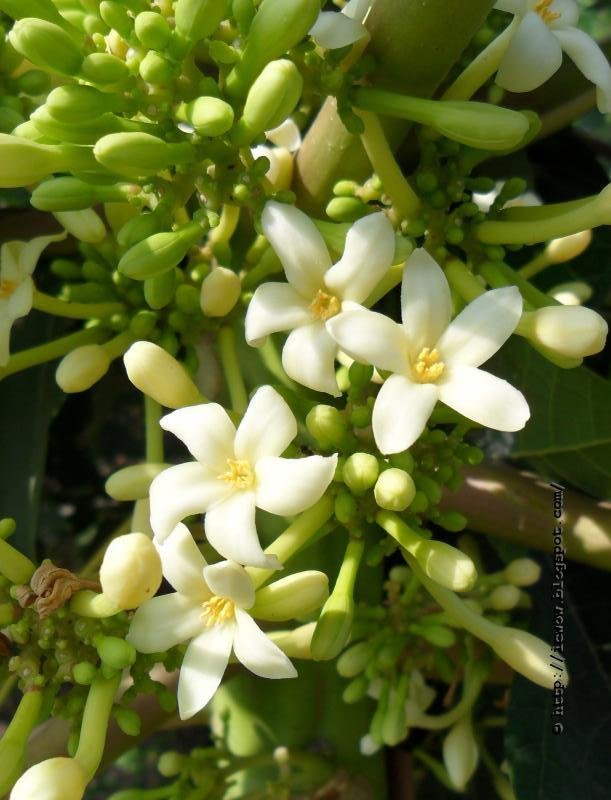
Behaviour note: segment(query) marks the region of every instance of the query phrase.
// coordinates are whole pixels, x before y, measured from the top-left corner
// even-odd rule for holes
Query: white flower
[[[588,80],[597,87],[597,98],[599,110],[604,113],[611,112],[611,68],[604,54],[592,38],[576,26],[579,14],[578,4],[573,0],[499,0],[494,8],[517,15],[521,20],[502,60],[496,78],[498,85],[512,92],[523,92],[530,91],[542,85],[560,68],[563,50]]]
[[[335,12],[321,12],[309,33],[317,44],[326,49],[338,49],[352,44],[369,35],[363,23],[369,11],[371,4],[371,0],[349,0],[342,9],[341,13]]]
[[[3,244],[0,249],[0,366],[6,365],[10,356],[9,344],[12,325],[18,319],[27,315],[32,308],[34,292],[34,283],[31,277],[42,252],[50,243],[64,239],[67,234],[63,232],[59,234],[37,237],[28,241],[10,241]]]
[[[255,507],[286,517],[299,513],[318,501],[331,481],[336,467],[337,456],[326,457],[316,456],[294,459],[279,457],[297,434],[297,421],[283,398],[271,387],[263,386],[255,393],[237,430],[222,406],[212,403],[181,408],[163,417],[160,424],[184,442],[197,461],[171,466],[156,477],[150,486],[151,524],[157,540],[162,543],[179,522],[191,514],[206,512],[205,531],[209,542],[223,557],[244,564],[273,569],[281,567],[276,557],[265,555],[260,546],[255,525]]]
[[[466,417],[487,427],[504,431],[515,431],[523,428],[529,416],[529,409],[522,394],[506,382],[478,368],[496,352],[516,328],[522,312],[522,300],[518,288],[509,287],[486,292],[471,303],[451,322],[451,299],[449,285],[442,270],[426,251],[417,248],[407,261],[402,284],[402,326],[381,314],[362,309],[349,310],[329,321],[329,330],[341,348],[358,361],[369,363],[393,373],[382,386],[376,399],[372,417],[373,432],[378,447],[383,454],[399,453],[412,445],[421,434],[436,404],[440,400]]]
[[[243,567],[229,560],[208,566],[185,525],[179,524],[159,550],[165,577],[177,591],[147,601],[135,612],[127,639],[142,653],[161,652],[190,639],[181,667],[178,688],[179,717],[186,720],[207,705],[221,682],[232,648],[236,657],[245,667],[258,676],[275,679],[296,677],[297,673],[287,656],[265,635],[246,611],[255,604],[255,592],[252,580]]]
[[[267,202],[262,217],[262,225],[265,235],[282,262],[288,283],[272,282],[258,286],[249,305],[246,317],[246,340],[253,346],[261,345],[269,333],[291,330],[283,349],[282,358],[283,367],[289,376],[304,386],[336,396],[341,394],[337,385],[334,366],[338,347],[327,331],[328,320],[355,303],[362,303],[391,267],[395,248],[394,234],[391,224],[382,212],[367,216],[357,221],[347,232],[344,252],[340,261],[333,265],[323,238],[311,220],[302,212],[293,207],[275,202]]]
[[[254,158],[265,157],[269,160],[270,166],[266,173],[267,178],[276,190],[284,190],[290,187],[292,179],[294,154],[299,150],[302,142],[300,130],[294,121],[288,118],[277,127],[266,132],[266,138],[274,146],[260,145],[251,148],[251,152]]]

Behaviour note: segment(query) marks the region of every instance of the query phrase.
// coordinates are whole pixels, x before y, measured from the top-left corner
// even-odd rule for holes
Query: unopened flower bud
[[[477,570],[471,558],[456,548],[446,543],[433,540],[422,540],[413,552],[421,567],[430,579],[451,590],[461,592],[467,591],[473,587],[477,578]]]
[[[85,209],[73,211],[57,211],[53,214],[60,224],[71,234],[80,241],[93,244],[101,242],[106,236],[106,229],[104,223],[96,212],[91,208],[85,208]]]
[[[479,752],[473,731],[470,716],[466,715],[453,725],[443,742],[443,760],[451,783],[457,791],[463,792],[476,769],[479,757]]]
[[[366,697],[369,682],[365,675],[360,675],[347,685],[342,694],[342,699],[345,704],[354,704]]]
[[[555,286],[547,293],[560,304],[569,306],[580,305],[584,304],[592,297],[593,291],[591,286],[584,281],[570,281]]]
[[[197,222],[191,222],[175,231],[156,233],[131,247],[120,259],[118,265],[119,272],[130,278],[143,281],[171,270],[179,264],[193,245],[199,241],[203,234],[202,226]]]
[[[269,147],[265,145],[261,145],[251,149],[253,157],[257,159],[264,157],[269,161],[269,167],[266,172],[265,175],[276,191],[285,191],[289,189],[292,183],[294,166],[293,155],[289,150],[283,147]]]
[[[76,124],[86,121],[94,121],[104,113],[118,111],[122,106],[122,99],[115,94],[102,92],[91,86],[76,84],[66,84],[55,88],[50,92],[45,101],[45,107],[56,120],[70,124]]]
[[[125,190],[119,185],[106,185],[97,186],[85,182],[73,177],[63,176],[45,181],[35,188],[30,199],[31,205],[39,210],[55,212],[76,211],[90,208],[94,205],[101,202],[119,202],[125,198]]]
[[[159,758],[157,765],[157,769],[162,776],[168,778],[179,774],[184,769],[186,760],[185,756],[175,751],[165,751]]]
[[[234,119],[234,112],[232,107],[224,101],[218,98],[210,96],[202,96],[188,103],[181,103],[176,112],[176,118],[191,125],[200,136],[213,137],[222,135],[231,129]]]
[[[340,490],[336,496],[334,504],[334,514],[339,523],[345,524],[355,518],[358,512],[358,505],[354,496],[348,490]]]
[[[167,468],[167,464],[147,463],[142,463],[123,468],[113,473],[106,481],[105,490],[108,495],[118,501],[133,501],[147,497],[150,485],[155,477],[162,471]]]
[[[128,736],[138,736],[141,730],[141,719],[139,714],[134,709],[117,706],[113,710],[113,716],[115,719],[119,728]]]
[[[213,34],[221,23],[229,14],[229,0],[177,0],[174,7],[175,28],[180,37],[188,43],[192,44]]]
[[[119,608],[126,609],[136,608],[155,594],[161,583],[162,575],[161,561],[157,551],[150,538],[141,533],[131,533],[114,538],[107,547],[100,570],[100,581],[104,595]]]
[[[148,133],[130,132],[108,134],[97,141],[93,150],[96,160],[110,171],[134,179],[143,178],[153,175],[172,164],[190,160],[194,151],[189,143],[167,143],[163,140]]]
[[[379,473],[379,465],[376,457],[371,454],[359,452],[351,455],[346,461],[343,468],[343,479],[345,483],[354,493],[359,494],[364,492],[371,488],[377,481]]]
[[[608,331],[608,323],[596,312],[584,306],[548,306],[523,315],[525,335],[535,344],[539,344],[565,357],[577,359],[598,353],[604,348]]]
[[[181,364],[168,353],[157,345],[150,342],[141,341],[133,344],[124,355],[124,362],[129,379],[139,390],[156,400],[163,406],[171,408],[178,408],[188,405],[194,405],[202,400],[201,394]]]
[[[376,648],[368,641],[361,641],[347,649],[339,658],[336,665],[339,675],[345,678],[353,678],[363,672],[371,660]]]
[[[39,181],[56,171],[61,171],[69,169],[69,164],[60,147],[40,144],[18,136],[0,133],[0,188],[13,188],[25,186]]]
[[[147,303],[151,309],[158,310],[164,308],[171,302],[175,295],[176,287],[176,271],[172,269],[155,276],[147,279],[143,281],[144,296]]]
[[[113,636],[103,636],[95,637],[95,646],[101,660],[109,667],[120,670],[132,665],[135,661],[136,657],[136,651],[133,645],[123,639]]]
[[[507,581],[517,587],[527,587],[533,585],[539,581],[541,574],[541,568],[535,561],[529,558],[521,558],[514,560],[507,565],[504,571],[504,576]]]
[[[15,49],[33,64],[45,70],[71,76],[77,74],[81,66],[84,56],[72,37],[67,32],[57,25],[43,19],[25,18],[16,22],[9,33],[9,40]]]
[[[206,277],[203,281],[201,287],[200,301],[201,309],[207,317],[222,317],[227,315],[235,306],[240,296],[241,290],[241,284],[240,279],[234,271],[224,267],[215,267]]]
[[[93,344],[75,348],[62,359],[57,368],[55,375],[56,382],[65,393],[75,393],[85,391],[90,388],[104,376],[109,368],[111,360],[106,351],[101,345]]]
[[[95,84],[104,86],[117,84],[129,77],[130,71],[125,61],[109,53],[101,52],[94,52],[85,57],[82,63],[80,72],[83,78]]]
[[[393,511],[402,511],[406,509],[414,499],[416,492],[416,488],[413,480],[409,474],[403,470],[396,468],[391,468],[382,472],[378,478],[374,488],[374,494],[377,504],[382,508]]]
[[[349,639],[352,628],[354,613],[354,602],[352,596],[342,592],[332,594],[324,605],[312,637],[311,648],[312,658],[317,661],[333,659],[342,651]]]
[[[39,763],[27,769],[15,784],[10,795],[10,800],[66,800],[81,800],[88,782],[86,773],[77,761],[71,758],[63,757],[55,757]]]
[[[490,594],[488,598],[488,604],[490,608],[499,611],[507,611],[511,610],[517,606],[520,600],[521,594],[519,589],[514,584],[504,584],[495,588]]]
[[[28,17],[33,17],[69,27],[64,19],[59,13],[51,0],[0,0],[0,10],[16,21]]]
[[[283,621],[307,616],[321,607],[328,597],[328,578],[324,573],[312,570],[297,573],[277,580],[256,592],[255,605],[248,611],[253,617],[269,621]]]
[[[549,242],[545,249],[545,255],[549,264],[557,264],[566,262],[575,258],[582,254],[590,244],[592,240],[592,230],[585,230],[571,235],[555,239]]]
[[[134,29],[136,36],[144,48],[148,50],[163,50],[169,42],[171,35],[170,28],[166,19],[162,14],[151,11],[144,11],[136,15],[134,22]]]
[[[139,73],[143,80],[148,83],[159,86],[163,86],[169,83],[174,76],[174,69],[172,63],[154,50],[150,50],[141,61],[139,65]]]
[[[287,631],[271,631],[267,634],[272,641],[290,658],[305,659],[311,659],[311,642],[316,623],[312,622]]]
[[[553,689],[555,680],[560,680],[566,687],[568,683],[568,674],[565,669],[559,677],[558,672],[558,667],[551,664],[551,649],[549,644],[534,635],[519,629],[502,627],[486,640],[499,657],[515,670],[536,684],[548,689]]]
[[[345,437],[347,430],[343,415],[337,408],[327,405],[317,405],[310,410],[306,417],[306,426],[309,432],[319,445],[325,450],[334,449],[340,446]]]

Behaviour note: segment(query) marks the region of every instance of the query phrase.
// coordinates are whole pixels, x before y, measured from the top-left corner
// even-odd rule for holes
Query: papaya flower
[[[480,365],[496,353],[517,327],[522,313],[522,298],[517,287],[507,287],[486,292],[471,303],[452,321],[450,288],[442,269],[426,251],[419,247],[407,260],[403,276],[401,297],[402,325],[383,315],[360,307],[347,310],[329,321],[328,330],[342,350],[358,361],[391,372],[378,393],[372,415],[372,427],[377,446],[383,454],[397,453],[409,448],[421,435],[436,404],[441,401],[464,416],[486,427],[504,431],[517,431],[524,427],[530,412],[524,396],[507,382],[480,369]]]
[[[272,679],[296,677],[297,673],[291,661],[265,634],[247,612],[255,604],[255,589],[251,578],[243,567],[229,560],[210,565],[206,562],[185,525],[179,524],[163,544],[158,547],[165,577],[176,591],[152,598],[139,607],[132,620],[127,638],[140,653],[162,652],[182,642],[189,641],[181,667],[178,685],[178,706],[181,719],[188,719],[206,706],[220,685],[232,650],[239,662],[256,675]]]
[[[293,161],[295,154],[300,148],[302,141],[300,130],[292,119],[288,118],[277,127],[266,132],[265,136],[269,144],[262,144],[251,148],[251,152],[254,158],[265,157],[271,162],[266,177],[276,190],[285,190],[290,188],[293,171]]]
[[[332,11],[324,11],[320,13],[309,34],[319,46],[325,49],[338,49],[353,44],[369,35],[364,23],[371,6],[371,0],[350,0],[344,6],[340,12]]]

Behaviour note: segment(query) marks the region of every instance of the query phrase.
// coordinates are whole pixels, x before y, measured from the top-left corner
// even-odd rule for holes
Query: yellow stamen
[[[338,314],[341,310],[341,302],[337,297],[328,294],[319,289],[309,308],[310,311],[315,318],[322,321],[326,321]]]
[[[549,10],[554,0],[539,0],[534,7],[535,14],[536,12],[546,24],[550,23],[561,17],[561,13]]]
[[[0,283],[0,298],[7,299],[12,295],[18,284],[16,282],[9,280],[2,280]]]
[[[235,614],[235,604],[228,598],[215,595],[207,601],[202,604],[202,612],[201,616],[205,621],[206,627],[210,627],[227,622],[233,619]]]
[[[445,366],[444,362],[440,361],[440,353],[435,349],[423,348],[416,360],[413,367],[416,380],[421,383],[436,382],[444,372]]]
[[[249,488],[253,485],[255,478],[251,467],[248,461],[244,460],[235,460],[231,458],[227,460],[228,470],[217,477],[222,480],[230,484],[238,489],[245,489]]]

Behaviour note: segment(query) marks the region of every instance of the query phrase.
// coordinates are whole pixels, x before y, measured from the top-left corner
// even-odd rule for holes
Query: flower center
[[[416,360],[413,367],[415,375],[417,381],[423,383],[435,382],[440,378],[444,371],[446,365],[440,359],[440,355],[437,349],[423,348]]]
[[[249,462],[246,460],[237,460],[229,458],[227,461],[228,470],[217,477],[222,480],[228,483],[238,489],[246,489],[251,487],[254,483],[255,477]]]
[[[205,622],[206,628],[225,623],[233,619],[235,614],[235,604],[228,598],[215,595],[202,604],[202,612],[201,617]]]
[[[0,280],[0,298],[7,299],[12,295],[14,291],[17,287],[17,283],[13,281],[9,280]]]
[[[330,295],[319,289],[309,308],[310,311],[315,318],[324,322],[338,314],[341,310],[341,302],[336,296]]]
[[[554,0],[538,0],[534,8],[535,13],[537,13],[546,24],[549,24],[557,19],[561,17],[561,13],[549,10]]]

